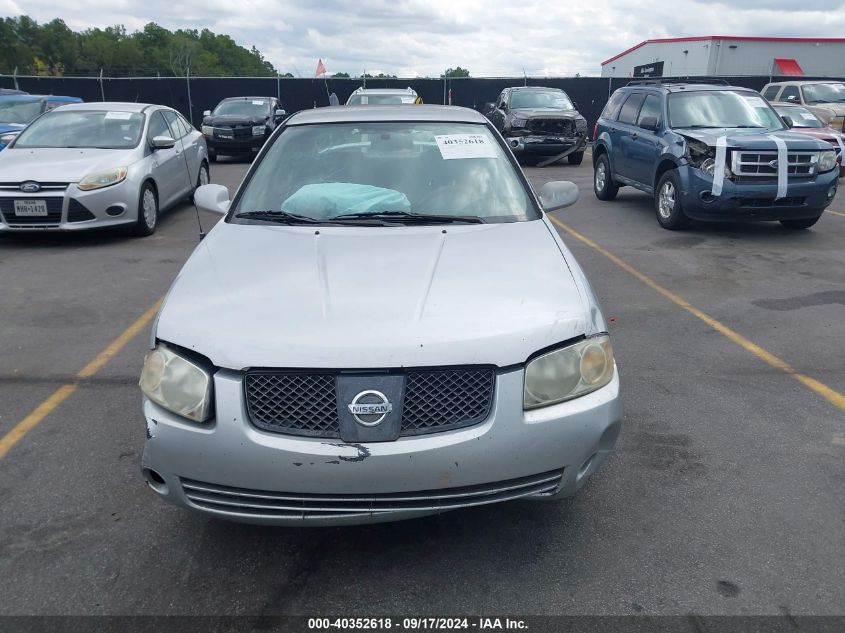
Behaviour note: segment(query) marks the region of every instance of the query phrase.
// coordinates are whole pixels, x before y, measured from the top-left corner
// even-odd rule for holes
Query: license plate
[[[223,139],[232,139],[233,137],[234,136],[230,134],[218,133],[218,138]]]
[[[16,216],[21,217],[46,217],[48,214],[47,204],[45,200],[14,200],[14,211]]]

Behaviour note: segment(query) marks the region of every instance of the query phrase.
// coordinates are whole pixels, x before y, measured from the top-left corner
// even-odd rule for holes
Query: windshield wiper
[[[291,213],[283,211],[268,210],[266,211],[251,211],[238,213],[233,217],[243,219],[251,219],[269,221],[285,224],[323,224],[324,222],[320,220],[306,216]]]
[[[477,216],[461,215],[426,214],[403,211],[385,211],[371,213],[365,212],[341,214],[331,219],[334,220],[368,220],[366,219],[394,221],[424,224],[475,224],[484,223],[483,219]]]

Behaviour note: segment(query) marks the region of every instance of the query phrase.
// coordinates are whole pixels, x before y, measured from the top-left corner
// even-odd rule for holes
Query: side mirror
[[[5,134],[7,135],[0,136],[0,144],[7,146],[17,137],[17,134]]]
[[[782,118],[786,126],[790,129],[794,127],[794,122],[791,117],[787,115],[784,115],[780,118]]]
[[[203,116],[206,117],[211,115],[211,111],[210,110],[206,110],[204,111],[203,112]]]
[[[575,110],[579,110],[579,105],[577,101],[573,101],[572,103]]]
[[[652,131],[656,131],[658,127],[658,121],[656,117],[650,116],[646,116],[640,121],[639,126],[640,128]]]
[[[487,102],[483,104],[482,108],[482,112],[486,113],[491,111],[495,109],[495,103],[493,102]]]
[[[545,212],[549,212],[561,209],[572,205],[579,199],[579,191],[577,185],[568,181],[551,181],[544,184],[538,192],[538,196]]]
[[[280,118],[286,116],[287,112],[283,109],[277,109],[275,112],[275,117]]]
[[[227,187],[217,184],[207,184],[197,188],[194,194],[194,200],[197,207],[202,210],[221,215],[225,215],[228,211],[230,204],[229,193]]]
[[[499,107],[501,109],[504,111],[508,111],[508,107],[506,103],[502,102]]]
[[[166,136],[157,136],[152,139],[152,146],[154,150],[163,149],[167,149],[175,147],[176,141],[172,137]]]
[[[799,102],[799,97],[795,95],[791,95],[787,97],[786,101],[791,103],[795,103]]]

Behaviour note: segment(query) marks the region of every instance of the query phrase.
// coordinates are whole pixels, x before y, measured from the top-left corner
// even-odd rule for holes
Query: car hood
[[[764,150],[776,149],[777,145],[772,137],[781,138],[786,144],[788,149],[798,151],[816,151],[826,148],[826,144],[809,137],[804,134],[792,131],[782,131],[762,134],[753,129],[739,128],[724,128],[700,130],[679,128],[674,131],[683,136],[701,141],[710,146],[715,146],[719,138],[723,136],[727,138],[727,146],[732,149],[749,150],[759,149]]]
[[[845,103],[831,102],[829,103],[814,103],[809,105],[808,107],[815,108],[823,108],[834,112],[836,116],[841,116],[845,115]]]
[[[515,117],[528,119],[535,118],[573,119],[579,119],[583,118],[577,110],[561,110],[545,108],[518,108],[510,111]]]
[[[19,132],[27,126],[24,124],[0,123],[0,134],[3,134],[11,132]]]
[[[822,140],[826,141],[831,138],[835,142],[836,137],[845,138],[845,135],[829,127],[825,127],[823,128],[806,128],[794,129],[795,132],[807,135]]]
[[[225,115],[212,116],[203,117],[203,125],[235,127],[236,126],[265,124],[269,117],[253,116],[253,117]]]
[[[56,182],[77,182],[91,172],[127,165],[134,161],[134,150],[41,148],[25,148],[19,149],[12,147],[4,150],[0,158],[0,167],[4,181],[15,182],[28,180]]]
[[[554,237],[543,220],[502,224],[411,227],[292,227],[219,223],[194,252],[174,283],[161,310],[154,331],[156,338],[202,353],[218,366],[234,369],[253,367],[319,368],[387,368],[473,364],[511,365],[520,363],[539,350],[585,334],[589,314],[598,308],[585,300]]]

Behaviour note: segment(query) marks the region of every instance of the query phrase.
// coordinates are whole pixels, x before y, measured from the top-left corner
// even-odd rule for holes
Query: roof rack
[[[701,78],[699,79],[670,79],[665,81],[662,79],[647,79],[631,81],[626,86],[647,85],[676,85],[699,84],[730,85],[725,79],[705,78]]]

